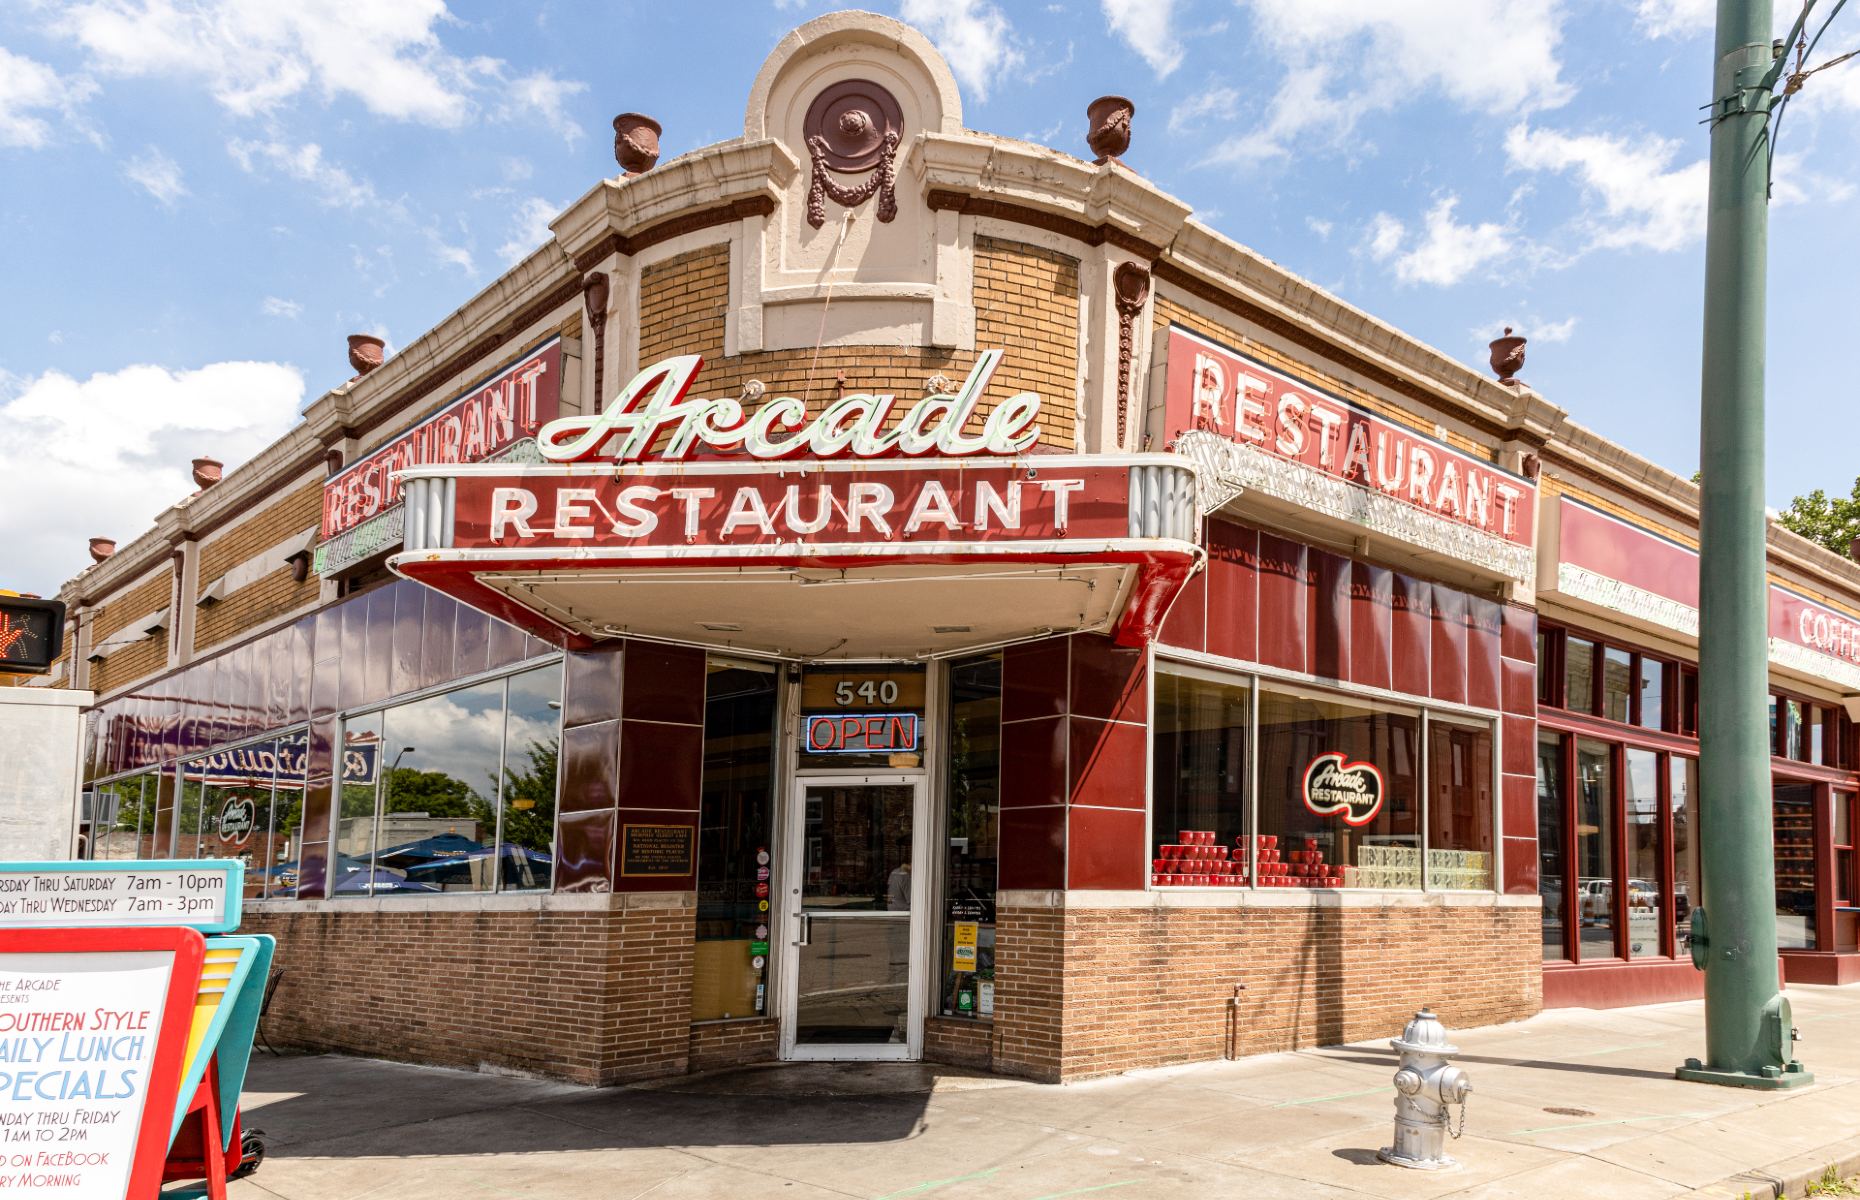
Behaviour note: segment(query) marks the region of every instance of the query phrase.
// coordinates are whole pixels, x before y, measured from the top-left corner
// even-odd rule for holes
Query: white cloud
[[[1477,113],[1527,113],[1564,104],[1573,92],[1563,80],[1558,56],[1565,13],[1560,0],[1408,0],[1371,4],[1356,0],[1240,0],[1253,17],[1257,38],[1285,64],[1286,73],[1260,125],[1225,140],[1208,158],[1214,162],[1241,163],[1287,158],[1293,149],[1345,148],[1363,116],[1419,101],[1436,105],[1442,98]]]
[[[476,275],[475,261],[469,247],[449,244],[436,233],[429,231],[429,238],[435,255],[441,264],[457,268],[469,275]]]
[[[948,61],[952,71],[977,101],[985,101],[993,83],[1010,70],[1023,64],[1026,57],[1014,43],[1012,26],[1002,11],[988,0],[902,0],[901,19],[924,30]]]
[[[382,204],[374,186],[366,180],[359,180],[342,167],[324,159],[321,147],[316,143],[288,144],[278,141],[252,141],[232,139],[226,148],[243,170],[253,174],[267,168],[309,185],[319,202],[329,207],[349,209],[371,208]],[[397,205],[386,205],[389,210],[397,210]]]
[[[496,251],[507,265],[513,265],[553,238],[553,233],[549,226],[560,210],[556,205],[540,197],[531,196],[522,201],[513,216],[512,236]]]
[[[267,316],[291,319],[296,319],[302,314],[304,306],[299,302],[268,295],[262,301],[260,307],[262,313]]]
[[[50,66],[0,48],[0,147],[40,148],[51,140],[52,128],[41,114],[55,111],[68,113],[95,92],[95,86],[87,79],[62,77]]]
[[[10,382],[11,399],[0,400],[0,424],[35,452],[17,457],[8,467],[12,495],[55,498],[55,503],[0,505],[0,542],[8,546],[6,586],[48,594],[87,562],[83,545],[91,536],[136,537],[159,512],[193,492],[188,460],[206,454],[235,467],[293,426],[305,390],[297,368],[269,362],[221,362],[190,371],[145,365],[78,379],[56,372]]]
[[[1332,221],[1312,216],[1306,216],[1305,223],[1307,228],[1322,241],[1327,241],[1334,230],[1334,225]]]
[[[1683,144],[1659,137],[1601,134],[1573,135],[1521,124],[1510,129],[1504,146],[1512,165],[1522,170],[1573,173],[1596,208],[1581,219],[1589,248],[1676,250],[1691,244],[1704,234],[1709,165],[1704,159],[1674,166]]]
[[[1715,0],[1637,0],[1635,7],[1636,26],[1648,37],[1688,37],[1713,31],[1715,19]]]
[[[336,0],[91,0],[68,7],[53,28],[84,46],[98,72],[129,77],[170,75],[204,82],[216,100],[238,116],[266,115],[308,91],[326,101],[351,97],[379,116],[448,128],[461,127],[483,110],[482,99],[491,97],[497,110],[535,111],[561,131],[560,99],[583,85],[555,81],[544,72],[507,82],[502,59],[453,55],[441,43],[437,29],[454,20],[443,0],[374,0],[360,4]]]
[[[585,134],[583,128],[566,113],[565,104],[571,97],[587,91],[587,83],[558,79],[545,72],[538,71],[515,79],[499,88],[507,98],[499,114],[508,118],[524,112],[534,112],[571,146]]]
[[[127,177],[144,188],[159,202],[167,207],[172,207],[178,198],[187,194],[188,190],[182,180],[182,170],[178,164],[158,148],[150,145],[143,153],[132,158],[124,169]]]
[[[1400,220],[1385,212],[1378,212],[1372,219],[1367,232],[1366,243],[1368,253],[1377,261],[1386,261],[1396,254],[1406,236],[1405,226]]]
[[[1237,89],[1227,86],[1211,86],[1174,107],[1168,119],[1168,128],[1172,134],[1191,130],[1209,118],[1230,119],[1237,113],[1240,94]]]
[[[1391,262],[1399,282],[1452,286],[1512,249],[1510,230],[1496,223],[1462,224],[1454,219],[1459,197],[1450,195],[1440,198],[1427,213],[1418,237],[1410,247],[1407,228],[1402,222],[1386,213],[1377,213],[1371,223],[1366,242],[1369,255],[1378,262]]]
[[[1181,64],[1184,52],[1173,28],[1174,0],[1101,0],[1102,10],[1112,30],[1143,58],[1159,78],[1165,78]]]
[[[1557,344],[1570,342],[1580,319],[1573,315],[1560,321],[1540,321],[1511,317],[1490,321],[1470,331],[1472,339],[1479,344],[1483,345],[1503,335],[1507,329],[1526,336],[1530,342],[1538,344]]]

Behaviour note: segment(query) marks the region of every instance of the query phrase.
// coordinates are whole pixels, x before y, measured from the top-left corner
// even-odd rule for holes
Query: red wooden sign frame
[[[151,1075],[138,1129],[126,1200],[155,1200],[159,1196],[183,1067],[183,1058],[192,1024],[205,952],[205,938],[194,929],[177,927],[139,928],[61,928],[0,930],[0,955],[21,954],[171,952],[173,956]]]

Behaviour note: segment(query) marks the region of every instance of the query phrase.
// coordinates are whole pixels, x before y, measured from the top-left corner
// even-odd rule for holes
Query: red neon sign
[[[913,713],[842,714],[807,715],[805,732],[807,752],[817,754],[840,754],[913,752],[918,749],[918,715]]]

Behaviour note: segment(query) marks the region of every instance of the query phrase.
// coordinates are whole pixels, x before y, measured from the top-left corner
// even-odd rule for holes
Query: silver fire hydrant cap
[[[1401,1038],[1391,1040],[1391,1046],[1399,1052],[1424,1054],[1451,1055],[1458,1053],[1458,1048],[1448,1041],[1447,1032],[1435,1013],[1430,1008],[1422,1008],[1405,1026]]]

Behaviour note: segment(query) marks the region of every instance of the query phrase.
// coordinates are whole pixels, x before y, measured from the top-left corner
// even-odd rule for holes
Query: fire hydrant
[[[1377,1152],[1382,1161],[1410,1168],[1434,1170],[1455,1166],[1457,1162],[1445,1154],[1445,1139],[1449,1133],[1457,1139],[1464,1130],[1466,1101],[1473,1088],[1464,1071],[1448,1062],[1459,1049],[1448,1042],[1445,1029],[1432,1011],[1423,1007],[1405,1027],[1402,1036],[1389,1044],[1400,1054],[1400,1064],[1393,1081],[1396,1088],[1394,1145]],[[1448,1106],[1460,1104],[1460,1130],[1454,1131],[1449,1127]]]

